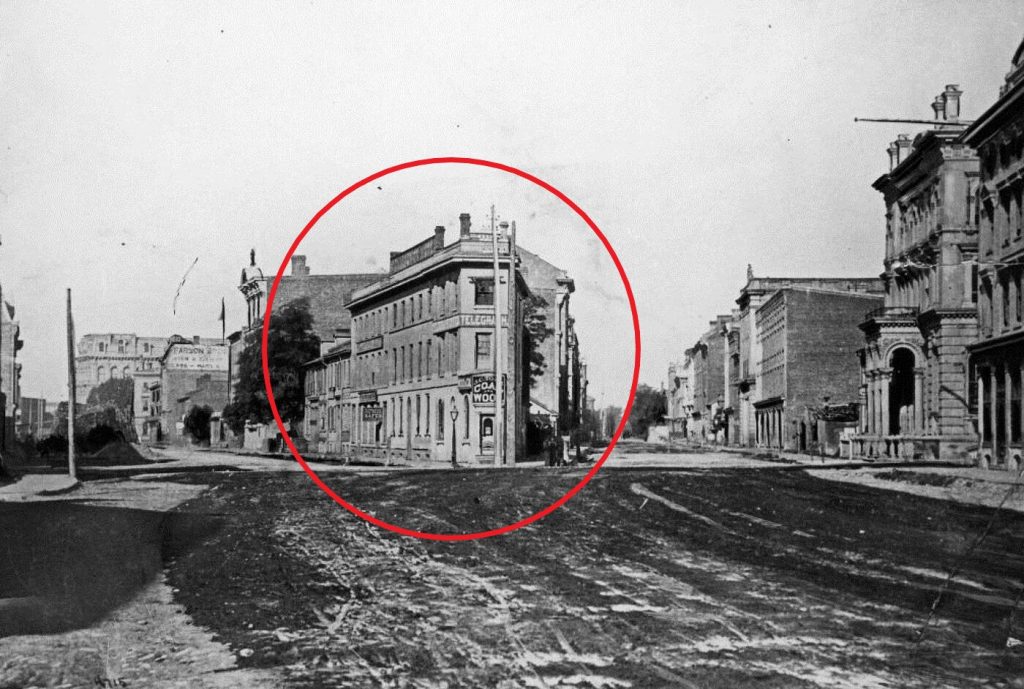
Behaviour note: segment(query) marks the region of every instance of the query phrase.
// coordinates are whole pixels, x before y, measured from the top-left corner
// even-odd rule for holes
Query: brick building
[[[978,160],[973,150],[959,140],[964,127],[959,123],[961,90],[950,84],[932,103],[936,124],[911,140],[903,134],[889,147],[890,170],[872,184],[883,195],[886,211],[886,232],[884,265],[885,305],[867,315],[861,325],[866,341],[861,355],[863,374],[861,429],[854,441],[854,453],[860,456],[882,456],[912,458],[966,458],[976,438],[968,407],[967,345],[976,337],[976,285]]]
[[[724,377],[728,383],[723,394],[723,402],[728,411],[730,443],[741,446],[753,446],[757,444],[758,433],[755,421],[755,403],[765,398],[761,378],[762,374],[760,366],[763,356],[757,335],[756,314],[759,308],[780,290],[789,288],[849,294],[882,295],[883,287],[879,278],[755,277],[752,268],[748,265],[745,285],[741,289],[736,302],[738,309],[734,311],[729,321],[721,325],[720,332],[724,339],[723,346],[727,354],[724,359]]]
[[[684,355],[690,362],[689,367],[692,371],[692,423],[689,431],[693,439],[702,441],[719,430],[716,426],[716,419],[723,422],[725,418],[724,404],[725,374],[724,362],[727,351],[722,336],[722,328],[732,320],[732,315],[721,315],[709,323],[709,328]],[[723,427],[722,440],[727,440]]]
[[[855,427],[861,377],[856,355],[863,342],[856,327],[865,312],[883,304],[882,295],[854,291],[846,292],[800,287],[785,287],[775,291],[754,313],[755,335],[761,355],[759,364],[758,399],[753,405],[755,412],[755,441],[758,446],[802,452],[834,452],[837,448],[836,428],[846,425]],[[844,415],[837,413],[839,407],[849,411]]]
[[[509,249],[513,244],[507,236],[499,238],[499,263],[497,283],[492,269],[492,233],[473,233],[469,214],[461,214],[459,239],[445,247],[445,228],[438,226],[431,237],[402,252],[392,252],[387,276],[355,292],[347,305],[352,314],[351,395],[346,412],[352,424],[352,454],[450,462],[453,450],[461,464],[509,464],[520,458],[524,445],[529,396],[523,384],[522,303],[529,291]],[[505,395],[496,395],[496,372],[500,368]],[[495,307],[500,314],[500,343],[495,343]]]
[[[132,377],[136,371],[158,371],[160,359],[166,348],[168,341],[167,337],[140,337],[133,333],[95,333],[83,335],[79,340],[76,347],[75,367],[76,373],[76,401],[81,404],[86,403],[92,389],[111,378],[125,378]]]
[[[1024,173],[1024,46],[1023,42],[1017,49],[997,100],[964,132],[963,141],[977,150],[980,161],[980,178],[978,238],[979,289],[977,308],[979,336],[969,348],[975,388],[972,398],[976,412],[979,434],[979,465],[1019,470],[1024,444],[1021,393],[1024,376]]]
[[[353,426],[355,419],[350,407],[353,397],[351,382],[351,359],[352,349],[350,339],[338,337],[335,343],[322,345],[322,356],[304,366],[304,381],[306,400],[303,424],[303,436],[306,440],[310,451],[323,455],[342,455],[351,442]]]
[[[304,255],[292,255],[290,273],[282,276],[275,297],[275,306],[279,308],[300,298],[307,298],[313,319],[313,324],[322,344],[334,342],[335,334],[349,332],[351,317],[346,305],[355,290],[380,279],[384,273],[312,274]],[[251,250],[249,265],[242,268],[239,289],[246,301],[247,315],[244,327],[228,336],[229,352],[230,396],[234,394],[238,382],[239,358],[247,345],[247,336],[262,328],[267,298],[275,273],[265,273],[256,263],[255,250]],[[279,434],[275,423],[251,424],[246,426],[244,445],[251,449],[267,449],[275,444]]]
[[[172,335],[160,361],[160,378],[159,387],[162,401],[160,408],[162,438],[171,442],[181,444],[188,442],[183,423],[185,416],[192,406],[208,406],[215,411],[222,410],[228,400],[228,346],[218,339],[194,337],[190,339]]]
[[[530,416],[548,425],[560,435],[571,435],[580,425],[586,402],[586,367],[581,354],[574,318],[570,308],[571,296],[575,289],[575,283],[566,271],[551,264],[535,254],[520,247],[516,247],[517,264],[539,313],[552,332],[537,345],[537,349],[544,358],[545,366],[543,373],[534,381],[529,391]]]

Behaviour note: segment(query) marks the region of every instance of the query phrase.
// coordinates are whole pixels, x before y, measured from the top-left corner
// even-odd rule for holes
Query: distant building
[[[391,253],[388,276],[355,291],[347,306],[352,315],[351,394],[344,412],[352,421],[351,452],[358,455],[441,461],[450,461],[453,447],[459,462],[471,464],[511,463],[521,457],[530,392],[524,385],[524,366],[522,346],[523,300],[530,293],[521,273],[514,266],[508,236],[500,238],[498,280],[494,277],[491,233],[472,233],[469,214],[461,214],[459,239],[445,247],[445,228],[438,226],[431,237],[404,251]],[[495,303],[500,310],[501,368],[504,395],[496,400]],[[502,455],[495,456],[498,445],[504,449]]]
[[[761,355],[758,399],[753,404],[755,412],[755,441],[758,446],[801,452],[835,452],[838,448],[837,428],[856,429],[857,405],[861,376],[856,354],[862,343],[857,327],[865,312],[884,303],[881,295],[862,292],[839,292],[800,287],[786,287],[778,290],[754,312],[755,335]],[[841,407],[847,411],[840,414],[836,407]]]
[[[349,332],[351,316],[346,305],[355,290],[381,279],[385,273],[311,274],[305,255],[293,255],[290,274],[282,276],[273,302],[277,309],[300,298],[306,298],[309,303],[315,329],[322,343],[333,343],[336,332]],[[239,378],[239,357],[247,345],[247,336],[262,328],[267,299],[275,274],[265,273],[256,263],[255,250],[251,250],[249,264],[242,269],[238,288],[245,298],[247,307],[246,323],[242,329],[228,337],[229,348],[230,394],[233,399]],[[275,423],[246,426],[244,445],[251,449],[267,449],[275,444],[279,434]]]
[[[682,361],[669,363],[666,385],[666,403],[667,413],[666,420],[670,437],[675,436],[687,438],[694,406],[691,384],[692,374],[692,360],[687,356]]]
[[[325,455],[342,455],[352,442],[352,431],[356,421],[351,405],[353,394],[351,384],[351,359],[352,349],[350,337],[339,336],[333,344],[323,344],[321,356],[304,367],[304,380],[306,399],[303,423],[303,434],[310,452]]]
[[[149,370],[137,370],[134,375],[133,386],[133,421],[135,428],[136,436],[140,442],[146,443],[155,442],[162,439],[162,431],[160,420],[159,398],[154,390],[158,390],[163,371],[156,369]]]
[[[860,430],[854,441],[855,455],[934,459],[958,457],[965,460],[977,443],[968,403],[970,395],[966,347],[976,338],[978,160],[973,150],[960,142],[960,90],[949,84],[933,103],[935,125],[912,140],[902,134],[889,148],[890,170],[872,185],[884,196],[887,220],[884,263],[885,305],[867,314],[861,326],[866,341],[862,352],[863,380]]]
[[[724,392],[725,383],[724,364],[726,350],[722,336],[722,328],[732,320],[732,315],[721,315],[709,323],[709,328],[684,355],[691,361],[693,406],[691,438],[702,441],[706,439],[727,441],[725,419]]]
[[[765,398],[760,364],[763,358],[760,341],[757,336],[756,317],[757,310],[781,289],[798,288],[834,293],[882,295],[884,286],[879,278],[855,277],[850,278],[780,277],[755,277],[752,266],[748,265],[745,285],[736,301],[738,308],[733,314],[731,322],[721,327],[729,354],[725,361],[729,390],[725,402],[729,412],[731,444],[753,447],[757,442],[758,434],[755,421],[755,404]]]
[[[42,398],[23,397],[20,398],[16,428],[16,435],[18,439],[30,439],[39,440],[50,435],[53,423],[53,414],[47,411],[47,401]]]
[[[1014,471],[1019,470],[1024,449],[1022,391],[1024,380],[1024,174],[1024,45],[1023,41],[1013,55],[1011,69],[996,101],[964,132],[963,141],[978,151],[981,172],[978,243],[979,287],[977,310],[979,335],[969,348],[975,387],[971,395],[980,433],[979,464]]]
[[[171,442],[182,444],[189,440],[184,430],[184,417],[193,406],[208,406],[214,411],[222,410],[227,403],[228,393],[228,347],[220,339],[194,337],[190,340],[177,336],[172,336],[160,360],[161,430],[165,439]]]
[[[168,343],[168,337],[140,337],[133,333],[95,333],[83,335],[77,343],[75,360],[76,382],[76,401],[83,404],[88,401],[89,393],[96,387],[111,378],[132,378],[136,372],[158,371],[160,359]]]
[[[3,423],[0,429],[0,450],[9,450],[15,439],[15,427],[19,409],[21,365],[17,360],[17,354],[24,344],[20,337],[20,324],[15,319],[15,308],[0,296],[0,406],[3,416]]]
[[[530,251],[517,247],[516,252],[520,272],[527,285],[533,301],[543,302],[544,306],[538,309],[551,333],[536,346],[546,364],[543,373],[534,381],[529,392],[531,417],[546,424],[559,435],[570,435],[579,427],[585,407],[586,382],[586,366],[582,357],[570,306],[571,296],[575,290],[575,283],[566,271],[553,265]]]

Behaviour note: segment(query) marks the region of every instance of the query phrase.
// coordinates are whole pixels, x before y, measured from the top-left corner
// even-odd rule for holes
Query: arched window
[[[121,376],[121,370],[113,366],[110,369],[110,377],[113,379],[119,379]]]
[[[130,367],[126,366],[123,369],[123,376],[126,378],[131,377]]]
[[[99,366],[97,369],[97,381],[100,383],[104,382],[106,379],[107,372],[104,366]]]

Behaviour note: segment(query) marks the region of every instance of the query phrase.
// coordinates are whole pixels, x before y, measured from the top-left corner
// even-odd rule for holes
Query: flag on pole
[[[226,328],[226,319],[225,300],[222,296],[221,312],[220,313],[219,319],[222,324],[222,342],[225,338]]]

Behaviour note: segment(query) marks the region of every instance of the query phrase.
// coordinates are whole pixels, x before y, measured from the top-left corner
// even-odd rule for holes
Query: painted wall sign
[[[479,405],[493,406],[495,402],[495,383],[494,375],[474,375],[471,391],[471,399],[474,404]]]

